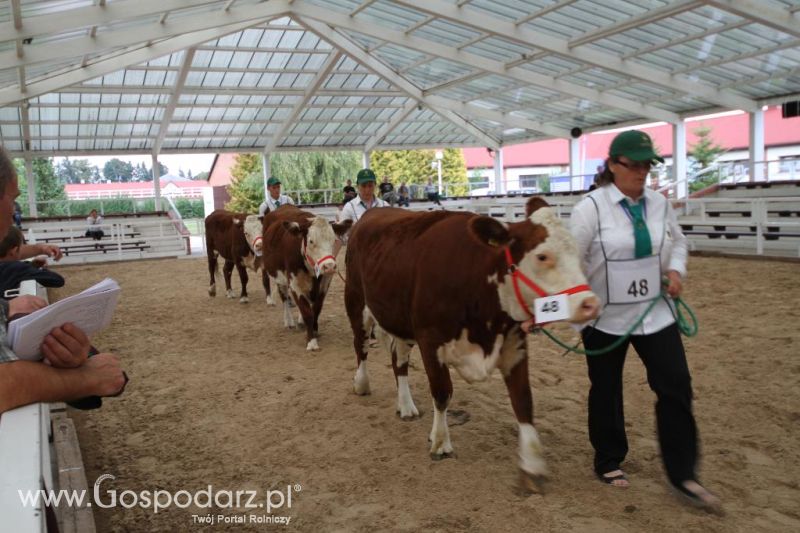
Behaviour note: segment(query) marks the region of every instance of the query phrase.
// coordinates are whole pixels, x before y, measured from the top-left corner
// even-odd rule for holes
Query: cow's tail
[[[219,256],[215,249],[211,236],[206,232],[205,236],[207,256],[210,264],[213,262],[214,266],[214,272],[219,273],[219,262],[214,260]]]

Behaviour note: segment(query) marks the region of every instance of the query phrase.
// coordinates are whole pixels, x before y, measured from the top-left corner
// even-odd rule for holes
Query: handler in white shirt
[[[592,289],[605,305],[601,317],[581,331],[586,350],[595,350],[609,346],[629,330],[655,298],[659,300],[649,314],[620,347],[606,354],[586,357],[591,385],[589,396],[589,437],[595,451],[594,468],[599,480],[616,487],[627,487],[629,482],[620,466],[628,451],[624,419],[622,385],[623,367],[628,346],[632,344],[646,367],[649,384],[657,395],[656,414],[659,440],[664,465],[670,482],[682,497],[695,505],[716,509],[720,501],[697,482],[698,438],[692,407],[691,379],[681,338],[676,323],[672,298],[680,294],[686,270],[687,244],[672,208],[662,195],[645,188],[651,164],[664,161],[654,150],[650,137],[644,132],[634,130],[621,133],[611,142],[608,158],[597,188],[576,205],[571,216],[572,231]],[[666,280],[668,297],[660,295],[662,278]]]
[[[375,196],[375,191],[376,177],[374,173],[371,169],[363,169],[358,172],[356,182],[358,195],[347,203],[344,206],[339,216],[339,220],[351,219],[355,225],[367,210],[376,207],[385,207],[388,205],[383,200]]]
[[[371,169],[365,168],[358,172],[356,181],[357,187],[357,196],[345,204],[338,216],[340,222],[347,219],[353,220],[353,228],[368,209],[387,207],[387,203],[375,196],[376,181],[376,177],[374,173]],[[341,237],[341,240],[337,240],[334,247],[334,256],[336,256],[341,248],[342,244],[347,242],[347,234]]]
[[[267,182],[267,193],[265,201],[259,206],[259,216],[263,217],[268,210],[273,211],[282,205],[290,204],[294,204],[293,200],[287,195],[281,195],[281,183],[279,179],[275,177],[270,177]]]

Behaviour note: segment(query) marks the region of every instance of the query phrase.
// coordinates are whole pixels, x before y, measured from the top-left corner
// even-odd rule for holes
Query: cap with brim
[[[376,178],[375,173],[370,169],[363,169],[358,172],[356,181],[358,186],[359,185],[369,182],[375,182]]]
[[[609,150],[609,156],[614,157],[622,156],[626,157],[632,161],[640,162],[647,161],[664,163],[664,158],[658,155],[655,150],[650,136],[644,132],[639,130],[630,130],[618,134],[612,141]]]
[[[267,186],[279,185],[282,183],[281,182],[278,178],[274,177],[270,177],[267,182]]]

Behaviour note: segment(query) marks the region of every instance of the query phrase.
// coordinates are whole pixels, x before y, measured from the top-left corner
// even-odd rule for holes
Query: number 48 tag
[[[569,313],[568,296],[564,293],[550,296],[534,299],[534,311],[536,324],[569,319]]]

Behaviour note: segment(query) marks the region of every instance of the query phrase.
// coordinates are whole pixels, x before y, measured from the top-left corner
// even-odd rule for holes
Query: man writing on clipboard
[[[101,353],[89,358],[90,345],[88,337],[78,328],[71,324],[65,324],[52,330],[45,338],[40,349],[46,362],[20,361],[6,343],[8,318],[18,314],[27,314],[46,306],[46,302],[34,296],[22,296],[10,301],[0,299],[0,413],[21,406],[38,402],[70,401],[92,396],[111,396],[122,392],[126,379],[116,356],[109,353]],[[16,171],[11,160],[0,146],[0,238],[4,237],[12,224],[13,204],[19,193]]]

